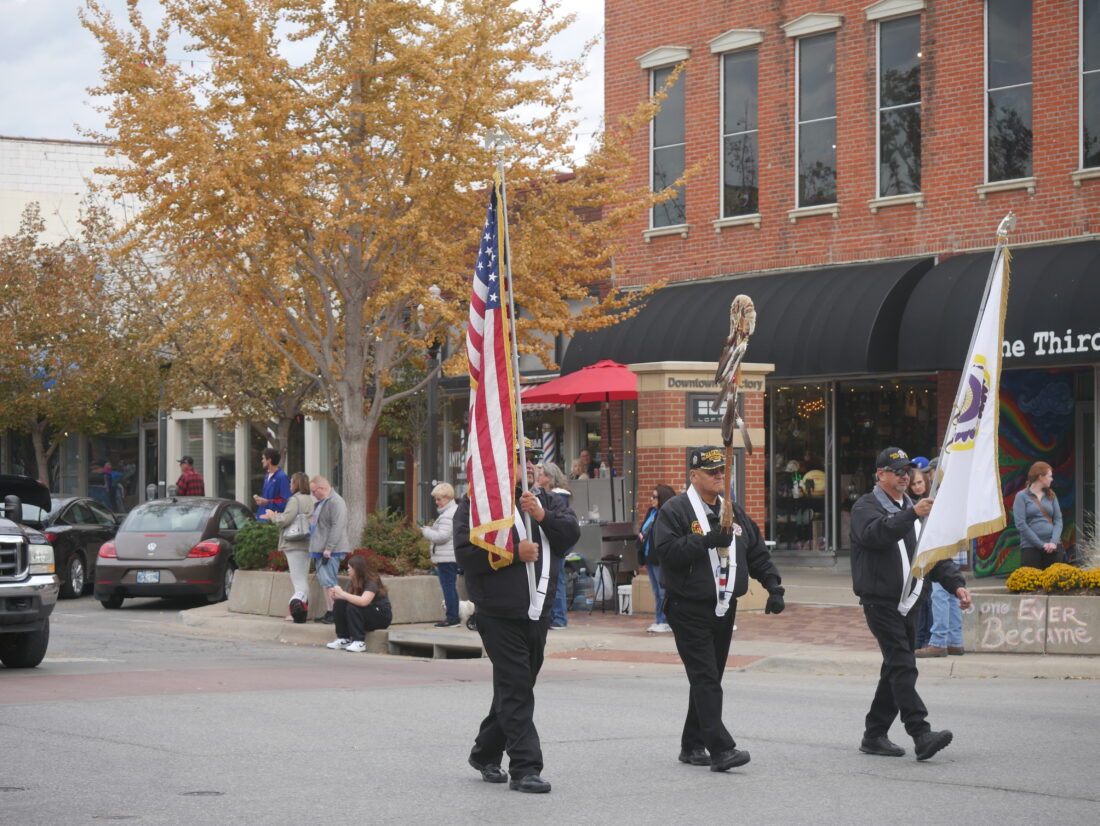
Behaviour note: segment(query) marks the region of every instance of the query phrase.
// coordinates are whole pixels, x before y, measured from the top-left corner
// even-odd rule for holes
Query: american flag
[[[497,175],[494,182],[473,280],[467,335],[467,350],[470,378],[470,399],[467,468],[470,503],[470,541],[488,551],[491,568],[498,569],[511,563],[513,556],[511,531],[514,519],[514,494],[516,479],[515,444],[515,390],[507,303],[502,268],[503,215],[498,214],[500,179]]]

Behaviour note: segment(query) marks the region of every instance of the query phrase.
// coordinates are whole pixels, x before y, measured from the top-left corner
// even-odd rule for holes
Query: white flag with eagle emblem
[[[1002,355],[1003,328],[1009,281],[1007,248],[1002,244],[997,247],[988,295],[964,368],[937,469],[938,488],[933,506],[921,535],[912,570],[914,576],[922,576],[939,561],[955,555],[971,539],[1003,529],[1006,523],[998,460],[999,386]]]

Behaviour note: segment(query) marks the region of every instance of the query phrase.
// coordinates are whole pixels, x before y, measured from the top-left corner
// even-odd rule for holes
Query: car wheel
[[[230,561],[226,566],[223,575],[221,586],[217,592],[208,596],[207,599],[209,603],[217,603],[228,599],[231,591],[235,575],[236,566]]]
[[[49,622],[47,618],[40,630],[26,633],[0,635],[0,660],[7,668],[32,668],[37,666],[43,659],[47,649],[49,638]]]
[[[122,607],[124,598],[122,595],[114,594],[109,597],[101,600],[100,601],[104,608],[109,609],[118,609]]]
[[[60,590],[60,596],[64,599],[76,598],[82,595],[87,579],[84,559],[80,552],[74,551],[69,557],[65,565]]]

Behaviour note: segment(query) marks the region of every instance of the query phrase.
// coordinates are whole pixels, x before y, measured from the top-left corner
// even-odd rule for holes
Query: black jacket
[[[678,494],[667,501],[659,510],[654,530],[655,539],[653,545],[661,571],[662,584],[671,595],[687,600],[705,602],[715,606],[717,600],[714,572],[711,568],[709,550],[703,535],[719,526],[719,515],[711,512],[708,526],[699,526],[687,494]],[[734,599],[747,593],[749,575],[759,581],[770,591],[781,584],[781,578],[756,525],[738,504],[734,501],[734,521],[743,531],[734,537],[735,557],[737,566],[733,594]]]
[[[897,542],[904,540],[910,563],[914,558],[917,540],[916,522],[918,518],[908,497],[900,511],[889,513],[872,492],[861,496],[852,508],[850,533],[851,543],[851,568],[854,593],[860,597],[861,603],[892,605],[896,607],[901,598],[903,571]],[[937,582],[952,594],[965,585],[965,580],[954,563],[949,558],[936,564],[927,574],[927,579]],[[931,587],[922,589],[922,599],[926,599]]]
[[[528,619],[529,593],[526,564],[521,562],[517,552],[510,564],[495,570],[489,564],[487,551],[471,543],[469,537],[470,502],[465,497],[456,510],[453,523],[456,560],[464,572],[466,587],[478,613],[505,618]],[[540,531],[545,532],[551,551],[552,559],[541,558],[535,565],[536,577],[540,577],[545,564],[551,565],[542,615],[547,616],[553,603],[557,584],[559,568],[558,560],[580,539],[580,529],[575,515],[563,498],[550,492],[541,490],[536,494],[546,514],[541,524],[531,519],[532,541],[539,543]],[[518,550],[519,539],[514,527],[512,534],[514,547]]]

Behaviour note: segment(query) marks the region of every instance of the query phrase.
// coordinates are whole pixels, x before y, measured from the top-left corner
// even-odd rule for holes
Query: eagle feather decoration
[[[726,409],[721,425],[723,444],[727,449],[732,445],[734,429],[740,430],[746,451],[751,455],[753,448],[740,414],[739,386],[741,367],[750,337],[755,328],[757,316],[753,302],[747,295],[739,294],[732,300],[730,307],[730,330],[719,359],[714,381],[721,387],[716,405],[719,409],[726,402]]]

